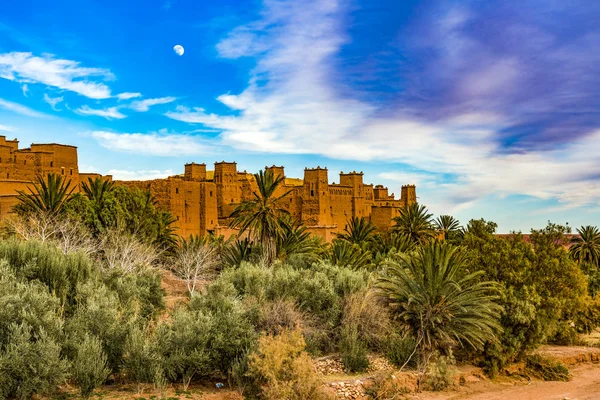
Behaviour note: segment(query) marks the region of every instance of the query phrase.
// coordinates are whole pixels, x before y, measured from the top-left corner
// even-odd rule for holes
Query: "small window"
[[[73,174],[73,170],[71,167],[70,172],[71,177]]]
[[[209,195],[210,195],[211,198],[213,196],[213,192],[211,190]]]
[[[65,169],[63,166],[61,169],[61,174],[64,175],[65,175]]]
[[[10,176],[8,172],[7,174],[7,178],[8,180]]]
[[[53,167],[54,165],[53,161],[50,162],[50,167]]]
[[[175,190],[176,195],[177,194],[179,193],[179,189],[177,187]]]
[[[314,197],[314,190],[311,190],[311,196]]]
[[[213,220],[211,220],[211,226],[213,224]]]
[[[28,164],[27,163],[27,160],[24,160],[24,165]]]
[[[291,204],[293,200],[290,196],[290,202]]]

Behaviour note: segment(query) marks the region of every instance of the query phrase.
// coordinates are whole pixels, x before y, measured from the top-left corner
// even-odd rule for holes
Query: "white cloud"
[[[146,180],[161,179],[165,178],[169,176],[175,175],[173,171],[169,169],[170,170],[159,171],[161,170],[141,170],[137,171],[123,170],[113,169],[109,170],[107,174],[112,175],[114,180],[122,180],[126,181],[133,180]]]
[[[168,96],[170,97],[165,97],[149,99],[134,101],[130,104],[130,108],[137,111],[141,112],[145,112],[149,110],[149,106],[150,107],[155,105],[166,104],[170,103],[178,99],[176,97],[172,97]]]
[[[120,112],[118,107],[112,107],[104,109],[93,109],[86,105],[85,105],[75,110],[75,112],[81,115],[86,115],[86,116],[90,115],[103,117],[107,119],[122,119],[128,117]]]
[[[125,92],[123,93],[117,94],[116,97],[120,100],[126,100],[134,98],[141,97],[142,95],[141,93]]]
[[[507,154],[497,140],[507,116],[491,112],[464,113],[445,120],[422,121],[401,108],[383,117],[373,105],[341,95],[332,82],[336,82],[337,55],[346,38],[340,27],[340,3],[335,0],[316,0],[298,3],[282,1],[268,2],[261,20],[235,29],[217,46],[220,56],[232,58],[247,56],[257,57],[257,64],[245,90],[238,95],[226,94],[218,97],[219,102],[238,112],[235,116],[210,113],[201,107],[190,108],[181,106],[165,114],[169,118],[221,130],[222,144],[245,150],[262,152],[319,154],[330,158],[393,162],[414,166],[422,172],[418,175],[405,175],[406,179],[419,181],[435,189],[437,195],[465,204],[488,195],[526,194],[544,199],[557,199],[561,202],[577,205],[600,203],[600,184],[588,177],[600,168],[600,131],[554,150],[531,150]],[[475,75],[463,87],[464,91],[488,94],[499,88],[486,82],[499,72],[510,82],[518,81],[517,66],[513,60],[504,60]],[[461,38],[455,38],[463,48],[469,45]],[[453,18],[448,23],[461,23],[462,18]]]
[[[0,98],[0,107],[13,112],[16,113],[27,116],[41,118],[48,117],[48,115],[34,110],[23,105],[5,100]]]
[[[15,131],[14,130],[12,127],[4,125],[0,125],[0,131],[9,132]]]
[[[21,86],[22,92],[25,97],[29,97],[28,96],[29,89],[27,84],[22,84]]]
[[[151,133],[147,134],[137,133],[117,133],[102,131],[94,131],[90,135],[98,141],[101,146],[111,150],[129,152],[140,154],[158,156],[171,156],[176,157],[184,155],[191,155],[206,154],[213,151],[213,147],[209,144],[203,143],[197,138],[193,136],[174,133],[168,133],[161,131],[163,133]]]
[[[44,94],[44,101],[49,104],[54,111],[59,111],[56,107],[56,105],[64,100],[64,97],[60,97],[52,98],[45,93]]]
[[[105,99],[110,97],[110,89],[105,83],[88,80],[93,77],[99,77],[106,81],[115,78],[108,69],[82,67],[79,62],[65,59],[58,59],[51,55],[35,56],[31,53],[23,52],[0,53],[0,77],[23,83],[38,83],[57,88],[74,92],[92,99]]]

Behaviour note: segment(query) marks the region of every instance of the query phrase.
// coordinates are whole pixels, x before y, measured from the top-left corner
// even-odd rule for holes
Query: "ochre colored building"
[[[392,226],[394,217],[399,215],[401,209],[417,201],[415,185],[403,185],[399,199],[388,193],[388,189],[380,185],[364,184],[362,172],[339,173],[339,183],[329,183],[328,168],[306,168],[302,179],[285,177],[283,166],[265,167],[272,170],[277,176],[284,176],[284,184],[278,188],[277,196],[290,192],[282,201],[281,205],[313,232],[329,242],[339,232],[343,231],[349,219],[354,216],[370,218],[380,231],[386,231]],[[237,171],[237,163],[223,161],[214,163],[214,170],[207,170],[206,164],[186,163],[184,174],[161,179],[145,181],[117,181],[117,183],[150,191],[160,207],[171,212],[177,220],[178,233],[184,237],[209,233],[223,234],[227,237],[236,232],[228,227],[231,214],[240,203],[254,198],[253,194],[257,189],[253,174]],[[53,172],[69,178],[79,191],[79,183],[100,175],[93,173],[80,173],[78,169],[77,147],[59,144],[33,144],[28,148],[18,149],[18,140],[8,140],[0,135],[0,218],[5,217],[16,203],[17,191],[26,189],[39,174],[43,176]]]
[[[285,176],[284,185],[279,187],[276,196],[289,192],[281,204],[289,213],[308,227],[309,231],[320,236],[327,241],[333,239],[337,233],[343,231],[349,219],[354,216],[370,218],[380,231],[386,231],[392,226],[394,217],[398,216],[401,209],[416,201],[416,189],[414,185],[403,185],[400,200],[388,193],[388,189],[380,185],[364,184],[362,172],[340,173],[340,180],[338,184],[330,184],[327,168],[305,168],[303,179],[286,177],[282,166],[264,167],[273,171],[276,176]],[[238,171],[236,163],[223,161],[214,163],[214,170],[207,170],[206,164],[186,163],[184,174],[163,179],[148,181],[129,181],[120,183],[149,190],[156,198],[160,206],[168,210],[176,217],[180,235],[184,236],[205,234],[210,232],[229,236],[236,231],[229,229],[230,215],[241,202],[253,199],[257,188],[253,175],[244,171]]]

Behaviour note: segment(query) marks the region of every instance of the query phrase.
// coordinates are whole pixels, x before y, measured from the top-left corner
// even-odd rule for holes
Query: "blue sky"
[[[305,166],[328,166],[332,183],[338,181],[339,171],[363,170],[366,183],[383,183],[398,195],[402,184],[415,183],[420,201],[436,214],[452,213],[464,222],[481,217],[498,222],[501,232],[543,227],[548,220],[578,226],[586,224],[600,225],[600,7],[600,1],[523,0],[519,1],[265,0],[57,1],[26,0],[4,4],[0,18],[0,134],[19,138],[25,147],[32,142],[57,142],[78,145],[80,170],[112,174],[118,179],[148,179],[182,172],[184,163],[235,160],[241,170],[255,171],[269,164],[285,165],[287,176],[301,177]],[[172,50],[177,43],[186,49],[181,57]]]

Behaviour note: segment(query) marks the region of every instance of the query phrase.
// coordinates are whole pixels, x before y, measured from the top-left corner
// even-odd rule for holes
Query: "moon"
[[[184,50],[183,46],[179,45],[175,45],[173,48],[174,51],[177,55],[182,56],[184,54]]]

